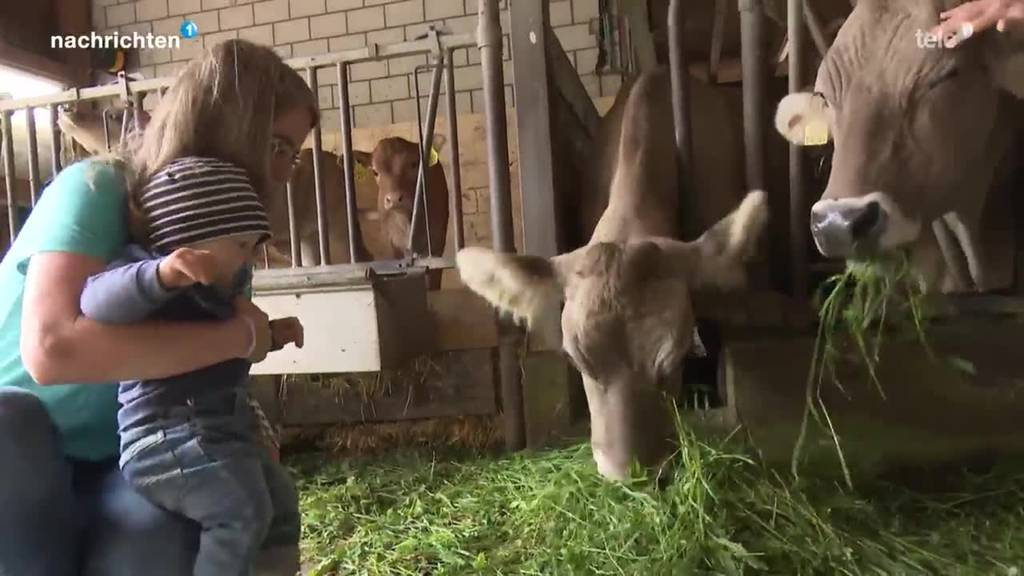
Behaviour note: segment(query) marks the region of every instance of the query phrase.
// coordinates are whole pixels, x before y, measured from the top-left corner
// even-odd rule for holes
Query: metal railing
[[[319,101],[319,71],[335,67],[338,81],[338,107],[340,111],[340,154],[344,159],[342,167],[350,253],[348,264],[330,265],[330,226],[322,162],[324,126],[320,122],[314,129],[312,141],[313,178],[316,209],[317,243],[320,257],[318,278],[350,282],[353,277],[366,277],[375,273],[392,273],[415,267],[434,269],[454,267],[454,260],[435,256],[427,232],[427,254],[415,254],[413,240],[423,227],[429,228],[426,206],[428,189],[426,173],[436,121],[443,75],[446,97],[446,111],[449,127],[449,160],[451,167],[449,194],[455,252],[465,245],[465,237],[461,198],[461,176],[453,53],[455,49],[477,47],[477,38],[471,34],[447,35],[431,28],[425,36],[412,41],[386,45],[372,44],[363,48],[307,57],[290,58],[284,61],[293,68],[304,72],[308,84]],[[352,144],[353,118],[349,87],[350,65],[422,54],[429,55],[430,64],[416,67],[413,73],[421,159],[407,247],[412,255],[406,258],[363,262],[359,247],[363,245],[357,207]],[[18,231],[18,203],[16,197],[16,173],[12,118],[15,112],[26,111],[28,177],[32,207],[41,191],[39,154],[34,111],[43,108],[50,110],[51,163],[54,176],[61,170],[61,131],[57,122],[58,112],[67,106],[87,102],[118,100],[123,111],[120,134],[112,134],[108,116],[112,106],[103,109],[104,140],[108,150],[128,135],[130,120],[139,129],[139,111],[146,95],[155,92],[161,96],[174,83],[174,76],[133,81],[122,74],[118,83],[85,88],[74,88],[50,95],[12,100],[0,100],[0,123],[2,155],[11,244]],[[300,242],[293,183],[289,182],[286,189],[292,268],[310,268],[301,264]],[[423,68],[431,70],[432,76],[426,118],[422,115],[419,73]],[[261,286],[260,276],[276,276],[270,283],[274,285],[302,276],[279,270],[259,270],[256,287]]]

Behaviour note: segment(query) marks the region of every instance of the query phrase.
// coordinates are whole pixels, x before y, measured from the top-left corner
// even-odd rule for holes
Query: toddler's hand
[[[299,348],[303,348],[304,338],[304,330],[302,325],[298,318],[291,317],[272,320],[270,323],[273,343],[270,350],[274,351],[279,350],[289,343],[293,343]]]
[[[219,265],[218,261],[211,252],[186,248],[179,248],[161,261],[158,266],[158,274],[160,281],[166,289],[184,288],[196,284],[212,285],[216,281]]]

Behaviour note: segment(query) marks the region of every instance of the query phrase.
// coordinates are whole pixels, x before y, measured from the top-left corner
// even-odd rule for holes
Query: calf
[[[607,199],[587,246],[552,258],[502,254],[479,248],[467,248],[457,254],[458,269],[465,284],[493,304],[531,325],[539,319],[557,315],[561,304],[562,347],[582,374],[590,414],[593,456],[600,474],[611,479],[624,479],[634,460],[646,466],[658,465],[671,451],[674,434],[670,399],[674,396],[684,357],[693,343],[695,318],[690,296],[699,292],[739,288],[746,283],[745,262],[754,254],[768,219],[766,194],[754,191],[732,205],[732,212],[712,225],[694,242],[679,242],[679,208],[674,150],[671,144],[670,100],[666,97],[667,75],[663,72],[645,73],[622,89],[604,127],[596,155],[607,170]],[[707,189],[704,195],[735,195],[732,189]]]
[[[371,170],[378,188],[377,209],[376,216],[389,258],[396,259],[413,256],[441,257],[444,253],[449,216],[448,189],[443,167],[437,158],[437,151],[443,147],[445,141],[443,136],[435,134],[431,156],[431,161],[426,172],[426,222],[421,220],[410,251],[411,223],[421,157],[419,145],[399,137],[385,138],[378,142],[373,152],[354,151],[354,158],[362,166]],[[440,271],[434,270],[427,275],[431,290],[440,287]]]

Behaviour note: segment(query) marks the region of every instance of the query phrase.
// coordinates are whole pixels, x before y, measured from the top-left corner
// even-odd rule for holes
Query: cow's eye
[[[928,87],[929,90],[933,89],[949,81],[958,78],[960,71],[958,66],[951,66],[943,71],[943,72],[937,75],[929,82]]]

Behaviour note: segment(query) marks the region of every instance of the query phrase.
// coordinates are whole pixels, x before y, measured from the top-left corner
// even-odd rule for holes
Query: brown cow
[[[951,0],[861,0],[843,26],[818,71],[814,92],[793,94],[780,101],[776,117],[777,130],[798,145],[819,143],[830,137],[834,145],[832,169],[825,192],[811,211],[811,230],[819,251],[827,257],[852,258],[907,248],[925,289],[948,291],[983,291],[1007,287],[1012,280],[1013,262],[1011,193],[1012,171],[1021,164],[1012,142],[1024,125],[1024,40],[992,31],[951,50],[924,35],[939,23],[938,13],[962,2]]]
[[[674,436],[670,407],[663,394],[677,385],[683,359],[693,341],[695,319],[689,295],[698,291],[735,288],[745,282],[744,262],[751,254],[768,218],[765,193],[749,193],[735,210],[693,242],[678,242],[678,193],[671,134],[671,114],[664,72],[642,75],[635,83],[624,86],[606,120],[595,158],[612,162],[606,207],[587,246],[550,259],[502,254],[479,248],[466,248],[456,258],[464,283],[494,305],[531,325],[539,319],[557,314],[560,303],[565,303],[561,318],[563,348],[582,374],[591,418],[592,449],[599,473],[610,479],[624,479],[633,460],[651,467],[668,455]],[[695,126],[695,141],[701,141],[703,120]],[[708,190],[708,194],[731,194],[731,190]],[[722,128],[711,117],[709,128]]]
[[[444,253],[449,217],[449,203],[447,183],[443,167],[437,159],[437,154],[443,147],[445,140],[443,136],[435,133],[431,158],[435,160],[428,166],[426,173],[426,219],[421,221],[410,251],[411,224],[420,162],[419,144],[397,137],[385,138],[378,142],[373,152],[354,151],[354,157],[359,164],[372,171],[374,179],[378,187],[377,220],[388,251],[387,257],[398,259],[415,255],[441,257]],[[430,288],[437,289],[440,284],[440,271],[431,271],[429,278]]]

